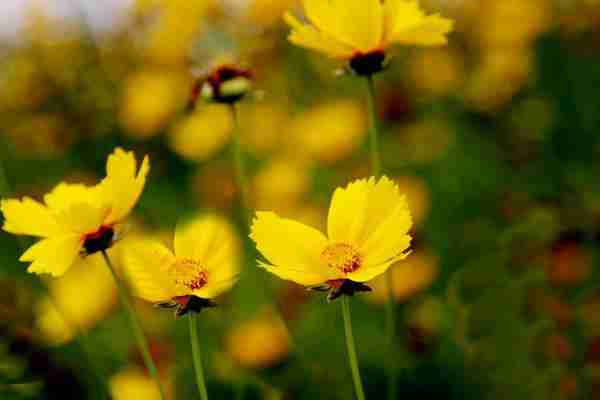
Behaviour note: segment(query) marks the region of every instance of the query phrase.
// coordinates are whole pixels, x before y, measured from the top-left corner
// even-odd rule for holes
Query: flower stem
[[[348,356],[353,380],[355,388],[356,396],[358,400],[365,400],[364,392],[360,375],[353,334],[352,330],[350,308],[348,296],[343,295],[342,298],[342,306],[346,341]]]
[[[391,357],[388,357],[388,399],[393,400],[397,399],[397,390],[395,373],[396,369],[395,354],[396,356],[395,340],[396,336],[395,327],[395,304],[393,296],[393,282],[391,269],[387,269],[386,276],[387,301],[386,306],[386,318],[385,318],[388,353]],[[367,85],[367,97],[369,120],[369,147],[371,170],[372,176],[379,177],[382,169],[379,148],[379,142],[377,120],[377,116],[375,108],[375,101],[376,97],[373,76],[369,75],[366,79]]]
[[[148,343],[144,335],[139,322],[136,316],[131,302],[128,296],[127,291],[123,283],[117,274],[108,255],[104,249],[102,255],[107,266],[113,276],[122,305],[125,309],[129,319],[130,325],[142,355],[144,363],[151,377],[156,383],[160,393],[161,399],[165,400],[165,393],[159,378],[158,372],[151,356]]]
[[[199,346],[197,324],[197,319],[195,313],[191,312],[188,314],[189,324],[189,331],[190,339],[192,350],[192,356],[194,365],[196,381],[201,400],[208,400],[208,396],[205,382]]]
[[[231,112],[234,124],[234,129],[232,143],[232,159],[235,171],[237,188],[239,192],[239,202],[246,226],[250,217],[249,213],[250,207],[248,197],[249,194],[248,187],[247,175],[243,156],[241,140],[241,133],[238,108],[234,103],[229,106]]]

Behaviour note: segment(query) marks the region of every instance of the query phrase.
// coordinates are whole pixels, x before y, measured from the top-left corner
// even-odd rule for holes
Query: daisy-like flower
[[[90,255],[107,249],[115,242],[117,229],[131,211],[141,195],[149,169],[149,160],[145,157],[138,171],[134,154],[118,147],[108,158],[106,169],[108,174],[99,184],[92,186],[77,184],[61,183],[45,196],[42,203],[28,197],[20,199],[5,199],[1,201],[0,207],[5,219],[3,231],[19,235],[27,235],[42,238],[20,257],[20,261],[31,263],[27,272],[39,274],[45,273],[60,277],[82,256]]]
[[[145,300],[167,308],[175,308],[178,317],[191,311],[198,312],[204,308],[214,306],[212,299],[231,288],[237,280],[239,273],[239,244],[231,227],[223,220],[214,216],[204,216],[179,226],[176,230],[174,240],[174,252],[161,243],[147,239],[141,239],[129,245],[125,257],[125,269],[135,295]]]
[[[234,64],[223,63],[210,70],[201,77],[192,88],[192,92],[189,109],[194,107],[200,97],[206,101],[227,104],[233,104],[243,99],[252,90],[252,72],[248,69],[242,68]]]
[[[405,198],[400,193],[396,184],[384,176],[377,181],[373,178],[356,180],[345,187],[336,190],[331,201],[327,224],[327,236],[313,228],[292,220],[282,218],[271,212],[257,212],[252,226],[251,237],[269,263],[259,261],[259,265],[283,279],[289,280],[312,288],[330,290],[329,299],[334,299],[343,294],[351,295],[356,291],[371,291],[364,283],[383,273],[394,263],[406,257],[411,238],[408,234],[412,221]]]
[[[290,13],[285,13],[285,20],[293,28],[288,38],[294,44],[325,53],[332,57],[349,61],[351,69],[359,75],[371,75],[383,69],[387,49],[394,44],[425,46],[439,46],[447,43],[447,34],[453,29],[453,21],[436,14],[428,15],[420,8],[417,0],[302,0],[306,16],[310,24],[302,23]]]

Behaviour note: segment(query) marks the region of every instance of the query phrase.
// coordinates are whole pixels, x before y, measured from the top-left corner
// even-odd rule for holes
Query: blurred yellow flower
[[[463,61],[459,53],[448,48],[438,48],[426,50],[407,59],[407,81],[418,91],[428,96],[441,96],[452,94],[462,83],[464,79],[464,68]]]
[[[296,206],[310,189],[311,179],[307,166],[300,162],[295,161],[289,158],[281,158],[270,160],[257,174],[253,180],[253,191],[255,209],[273,209],[277,211],[285,211]]]
[[[347,99],[340,99],[317,107],[296,117],[289,128],[293,143],[297,143],[299,148],[306,152],[308,156],[322,162],[336,162],[348,156],[360,146],[367,130],[367,120],[365,111],[358,101]]]
[[[229,140],[234,127],[232,117],[230,112],[226,106],[217,104],[208,104],[201,107],[190,116],[177,123],[170,132],[169,140],[169,144],[173,151],[189,161],[204,161],[211,158],[225,146]]]
[[[453,29],[453,21],[443,18],[437,14],[428,15],[421,9],[417,0],[334,0],[329,1],[317,0],[302,0],[306,16],[311,24],[303,24],[290,13],[285,14],[285,20],[293,28],[288,40],[297,45],[322,52],[332,57],[350,60],[351,66],[358,74],[370,75],[381,69],[385,56],[385,50],[395,43],[407,45],[434,46],[447,44],[447,34]],[[376,70],[371,69],[378,66]]]
[[[429,188],[426,181],[419,177],[409,175],[405,175],[397,178],[396,180],[401,192],[405,194],[408,205],[415,225],[417,226],[421,225],[426,218],[430,210],[431,202]]]
[[[291,344],[290,337],[285,325],[270,312],[264,312],[258,316],[233,327],[232,331],[226,336],[226,351],[230,358],[239,365],[246,368],[266,368],[274,366],[283,361],[288,356]]]
[[[155,381],[141,370],[137,368],[132,367],[123,370],[114,375],[110,379],[109,384],[112,397],[115,400],[129,400],[133,399],[156,400],[161,400],[162,398]]]
[[[116,289],[112,277],[101,259],[97,257],[89,257],[82,260],[82,268],[74,268],[60,278],[52,280],[49,284],[50,297],[45,297],[40,300],[36,309],[36,325],[40,331],[43,338],[51,343],[58,344],[69,341],[77,334],[77,330],[87,330],[103,319],[110,311],[116,302]]]
[[[328,218],[327,237],[317,230],[292,220],[282,218],[271,212],[257,212],[251,230],[251,237],[268,262],[259,262],[259,265],[283,279],[290,280],[305,286],[326,285],[336,295],[343,294],[357,283],[366,282],[385,272],[392,264],[406,257],[411,238],[408,234],[412,221],[405,198],[400,193],[396,185],[385,176],[378,180],[374,178],[357,180],[351,183],[345,188],[337,188],[331,201]]]
[[[276,24],[280,21],[281,15],[288,9],[295,4],[297,0],[250,0],[245,3],[248,3],[245,12],[244,19],[248,22],[264,28],[268,28]]]
[[[133,290],[137,296],[149,302],[158,303],[170,308],[177,308],[178,315],[182,315],[189,311],[198,311],[203,307],[212,305],[211,299],[228,290],[237,280],[239,273],[239,243],[231,226],[221,218],[213,215],[207,215],[178,226],[174,238],[174,252],[159,242],[145,239],[130,244],[125,255],[125,269]]]
[[[118,147],[108,158],[106,170],[108,175],[98,184],[91,187],[80,184],[61,183],[52,191],[44,196],[44,204],[27,197],[20,199],[5,199],[1,201],[0,207],[5,219],[3,229],[9,233],[39,237],[42,239],[30,248],[21,256],[20,261],[31,263],[27,271],[38,274],[45,273],[60,277],[74,264],[80,255],[88,255],[105,250],[111,246],[115,238],[115,229],[129,214],[141,195],[149,168],[149,158],[145,157],[136,176],[136,160],[134,154]]]
[[[389,269],[392,277],[393,298],[398,302],[403,302],[429,287],[438,274],[438,262],[437,257],[426,251],[419,250],[412,253],[410,257],[405,262],[396,264]],[[384,304],[388,298],[388,294],[386,277],[381,276],[372,281],[373,294],[367,299],[379,304]]]
[[[182,73],[172,70],[143,70],[130,76],[125,82],[120,119],[125,131],[130,135],[141,138],[147,138],[156,134],[165,127],[178,110],[184,106],[188,95],[188,81]]]

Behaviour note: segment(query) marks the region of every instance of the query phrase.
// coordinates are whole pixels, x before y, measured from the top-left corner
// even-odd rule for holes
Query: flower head
[[[39,274],[46,273],[56,276],[61,276],[73,265],[80,255],[84,256],[108,249],[114,242],[116,229],[132,210],[142,192],[149,169],[149,160],[145,157],[138,172],[134,154],[118,147],[109,157],[107,163],[107,176],[96,186],[62,183],[45,195],[43,204],[28,197],[20,199],[5,199],[1,201],[0,207],[5,219],[3,230],[9,233],[39,237],[41,240],[28,249],[21,257],[20,261],[31,263],[27,271]]]
[[[271,212],[258,212],[252,226],[251,238],[255,241],[258,249],[270,263],[260,262],[261,266],[283,279],[290,280],[306,286],[331,289],[330,299],[342,294],[351,294],[355,291],[370,290],[364,283],[385,272],[390,265],[406,257],[411,238],[408,234],[412,221],[405,198],[399,192],[397,185],[384,176],[377,181],[373,178],[354,181],[345,188],[339,188],[335,191],[330,206],[327,224],[327,236],[315,229],[295,221],[282,218]]]
[[[177,227],[174,240],[174,252],[159,242],[146,239],[141,239],[130,245],[125,256],[125,267],[135,294],[142,299],[170,308],[176,308],[179,316],[191,311],[199,312],[204,307],[213,306],[212,299],[230,288],[236,282],[239,272],[238,256],[239,252],[237,240],[231,228],[226,222],[215,216],[206,216]]]
[[[418,0],[302,0],[306,16],[311,24],[304,24],[288,12],[285,16],[285,20],[293,28],[288,38],[294,44],[325,53],[332,57],[350,61],[351,68],[359,75],[371,75],[382,69],[385,58],[385,52],[392,44],[397,43],[406,45],[435,46],[447,44],[447,34],[453,29],[453,21],[442,17],[437,14],[427,15],[420,9]]]
[[[228,104],[233,104],[243,99],[252,90],[252,74],[249,69],[245,69],[233,64],[221,64],[214,68],[204,77],[198,80],[192,89],[190,104],[192,109],[200,96],[207,101]]]

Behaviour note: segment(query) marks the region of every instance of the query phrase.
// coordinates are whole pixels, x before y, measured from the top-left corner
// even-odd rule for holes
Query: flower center
[[[383,70],[386,57],[384,50],[375,50],[367,53],[356,52],[349,61],[350,68],[358,75],[363,76],[371,76]]]
[[[98,252],[106,250],[113,244],[114,234],[114,229],[110,226],[101,226],[98,231],[88,234],[83,237],[83,245],[84,251],[86,255],[90,255]]]
[[[183,294],[189,294],[189,291],[197,290],[205,286],[208,280],[208,273],[198,261],[187,258],[181,258],[176,261],[172,268],[171,272],[174,278],[175,283],[179,290]]]
[[[342,243],[334,243],[325,248],[321,254],[321,258],[326,264],[343,272],[348,273],[356,271],[361,265],[362,260],[360,255],[354,247],[348,244]]]

